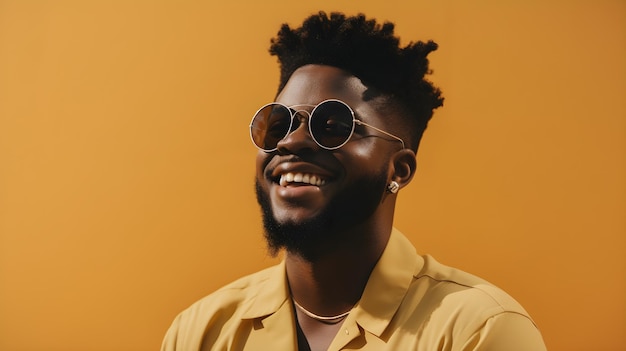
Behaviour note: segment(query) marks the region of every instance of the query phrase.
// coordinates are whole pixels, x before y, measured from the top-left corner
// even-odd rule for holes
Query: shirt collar
[[[245,307],[245,311],[242,316],[243,319],[251,319],[263,317],[270,315],[278,311],[289,297],[289,290],[286,275],[285,262],[283,259],[279,264],[269,269],[265,280],[258,288],[255,295],[247,301],[248,305]]]
[[[376,336],[380,337],[389,324],[405,296],[414,277],[422,268],[424,264],[423,258],[416,253],[416,249],[404,235],[394,228],[382,255],[371,274],[360,301],[355,308],[354,316],[358,324]]]
[[[374,335],[380,337],[389,324],[405,296],[414,277],[422,268],[424,264],[423,258],[417,254],[413,245],[401,232],[394,228],[382,255],[373,270],[360,300],[352,314],[357,323]],[[289,289],[286,276],[285,260],[269,270],[265,280],[258,288],[255,296],[248,300],[248,304],[242,318],[247,319],[252,319],[264,317],[271,315],[278,311],[290,297]]]

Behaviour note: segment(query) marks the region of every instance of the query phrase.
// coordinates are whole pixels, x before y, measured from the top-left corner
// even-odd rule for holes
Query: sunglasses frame
[[[402,144],[402,149],[406,148],[405,147],[404,141],[400,138],[390,133],[355,118],[355,114],[351,107],[346,103],[338,99],[327,99],[315,105],[301,104],[292,105],[291,107],[278,102],[274,102],[268,103],[259,108],[253,116],[249,127],[251,140],[258,149],[268,153],[277,150],[279,146],[277,146],[272,149],[265,149],[257,145],[252,132],[254,121],[258,114],[267,107],[273,105],[278,105],[286,108],[290,115],[290,122],[286,133],[280,140],[279,138],[278,143],[294,131],[291,130],[294,119],[298,113],[303,112],[308,115],[308,128],[309,134],[315,143],[320,147],[327,150],[335,150],[340,148],[351,140],[356,125],[366,126],[397,140]],[[350,133],[344,142],[337,146],[331,147],[324,146],[316,139],[311,127],[311,121],[317,109],[322,105],[331,102],[337,102],[345,106],[352,116],[352,127]],[[298,106],[309,107],[313,107],[313,109],[310,113],[304,110],[296,110],[292,107],[300,107]]]

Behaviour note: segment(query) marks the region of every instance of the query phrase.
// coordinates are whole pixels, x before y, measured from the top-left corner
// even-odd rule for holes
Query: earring
[[[387,191],[393,194],[397,193],[400,187],[400,185],[395,181],[391,181],[389,185],[387,187]]]

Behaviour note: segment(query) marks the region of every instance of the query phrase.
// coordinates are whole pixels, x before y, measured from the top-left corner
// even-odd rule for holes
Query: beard
[[[263,190],[257,178],[255,185],[257,201],[261,207],[263,220],[265,238],[271,255],[276,256],[281,249],[285,249],[289,252],[297,254],[309,260],[314,260],[336,247],[341,246],[352,239],[344,234],[349,229],[367,220],[375,211],[381,202],[387,185],[386,170],[382,170],[376,174],[351,183],[335,195],[321,212],[313,217],[301,222],[280,222],[275,219],[269,194]]]

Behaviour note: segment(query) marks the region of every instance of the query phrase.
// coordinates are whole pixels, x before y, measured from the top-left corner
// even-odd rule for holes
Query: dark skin
[[[277,151],[270,153],[259,151],[257,158],[257,181],[270,200],[274,217],[280,222],[299,223],[319,214],[331,200],[341,196],[342,189],[357,183],[365,177],[380,176],[386,185],[395,180],[402,188],[411,181],[416,169],[415,153],[409,149],[402,149],[400,143],[370,128],[358,128],[348,143],[337,150],[326,150],[319,147],[311,137],[306,123],[301,123],[297,129],[279,142]],[[365,192],[376,192],[367,205],[353,199],[354,204],[344,207],[360,210],[353,213],[369,213],[363,217],[336,213],[339,224],[335,227],[326,228],[325,239],[310,248],[314,255],[305,255],[300,252],[287,249],[285,257],[288,281],[293,298],[308,310],[321,316],[332,316],[350,310],[359,300],[372,270],[383,252],[392,229],[394,211],[397,194],[388,193],[384,187],[377,189],[361,189]],[[320,65],[308,65],[297,69],[275,100],[289,106],[301,104],[315,105],[326,99],[338,99],[347,103],[355,112],[358,119],[398,136],[404,135],[396,116],[384,115],[380,110],[380,100],[363,100],[363,94],[367,89],[359,79],[338,68]],[[288,172],[315,175],[327,181],[321,186],[297,184],[281,186],[275,178]],[[304,331],[308,338],[315,335],[315,325]]]

